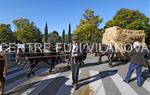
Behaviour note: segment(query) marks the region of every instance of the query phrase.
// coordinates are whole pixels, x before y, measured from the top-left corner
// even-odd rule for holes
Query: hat
[[[75,34],[72,38],[72,40],[78,40],[78,36],[76,35]]]
[[[133,43],[133,46],[134,48],[142,46],[140,45],[142,44],[138,41],[137,41]]]

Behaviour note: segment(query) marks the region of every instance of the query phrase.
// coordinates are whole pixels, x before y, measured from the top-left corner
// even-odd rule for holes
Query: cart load
[[[117,57],[123,60],[127,58],[126,57],[124,53],[125,53],[125,49],[122,47],[126,44],[133,43],[133,42],[138,40],[139,41],[143,44],[145,43],[145,35],[144,30],[135,30],[123,29],[117,26],[112,27],[108,28],[107,28],[104,33],[102,39],[102,44],[109,45],[107,44],[112,44],[115,48],[117,51],[116,56],[117,54]]]

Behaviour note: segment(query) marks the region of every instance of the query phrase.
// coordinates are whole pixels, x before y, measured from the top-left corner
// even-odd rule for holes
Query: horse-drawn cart
[[[59,57],[64,57],[62,58],[66,57],[67,65],[69,69],[70,67],[70,63],[71,65],[70,60],[70,56],[68,55],[67,57],[68,52],[66,55],[62,55],[57,52],[55,48],[51,48],[51,49],[45,52],[42,52],[38,50],[34,52],[30,52],[26,51],[27,52],[20,52],[22,51],[17,52],[16,57],[17,61],[18,59],[17,64],[21,66],[24,71],[28,74],[34,73],[33,70],[36,66],[37,64],[41,63],[45,63],[49,65],[49,72],[51,73],[53,68],[59,63],[60,59]]]

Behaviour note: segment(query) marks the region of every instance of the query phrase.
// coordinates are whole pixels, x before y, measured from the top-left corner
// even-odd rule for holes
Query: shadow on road
[[[64,66],[62,67],[56,68],[56,66],[50,74],[54,74],[59,73],[70,71],[71,67],[68,68],[68,66]],[[80,68],[91,67],[91,66],[102,65],[97,62],[94,63],[87,63],[82,66],[80,66]]]
[[[58,90],[61,86],[63,83],[64,85],[63,87],[65,88],[61,91],[66,91],[65,94],[67,91],[67,93],[71,93],[70,90],[71,92],[71,87],[73,86],[69,85],[65,85],[64,83],[69,80],[69,79],[63,76],[60,77],[47,79],[41,81],[41,80],[36,81],[34,82],[30,82],[26,84],[20,86],[16,88],[12,91],[6,92],[5,95],[20,95],[24,92],[28,90],[28,89],[33,87],[33,89],[35,85],[36,88],[41,87],[41,85],[47,83],[48,85],[44,87],[44,90],[42,90],[38,93],[40,93],[39,95],[42,95],[41,93],[43,93],[43,95],[46,95],[44,94],[48,95],[46,94],[51,95],[55,95]],[[36,93],[38,89],[33,90],[30,94],[27,95],[35,95],[35,93]],[[67,95],[62,93],[65,93],[63,92],[59,92],[63,95]],[[70,94],[66,94],[68,95]]]
[[[119,70],[106,70],[108,71],[103,71],[96,75],[83,79],[82,79],[78,81],[83,83],[80,83],[79,84],[79,88],[83,86],[98,80],[101,79],[106,78],[106,77],[115,75],[118,71]],[[84,81],[85,82],[83,82],[83,81]]]
[[[81,67],[81,68],[93,66],[99,65],[101,65],[97,62],[93,63],[87,63],[82,66]]]
[[[116,66],[124,65],[128,63],[128,61],[113,61],[118,63],[113,64],[113,67],[118,67]]]
[[[142,72],[142,77],[145,79],[150,78],[150,70],[146,70]]]

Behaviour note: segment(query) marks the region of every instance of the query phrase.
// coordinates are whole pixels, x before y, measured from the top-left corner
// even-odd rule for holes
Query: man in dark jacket
[[[72,67],[71,65],[72,74],[73,86],[75,89],[76,91],[77,87],[79,73],[79,68],[81,60],[83,53],[82,55],[82,50],[80,49],[82,49],[79,44],[78,42],[78,38],[75,34],[72,38],[72,42],[71,55],[71,61]]]
[[[134,70],[136,70],[136,72],[137,78],[136,76],[137,81],[137,85],[140,87],[141,87],[143,83],[143,78],[142,80],[141,73],[142,67],[145,63],[144,53],[142,52],[141,43],[137,41],[133,43],[133,49],[129,54],[130,58],[131,58],[130,62],[131,64],[129,66],[128,70],[127,75],[124,80],[124,82],[129,83],[129,81],[131,77]]]
[[[0,50],[0,87],[1,85],[0,90],[0,95],[3,95],[4,91],[5,77],[4,73],[5,67],[5,60],[4,56],[2,52],[2,50]]]

